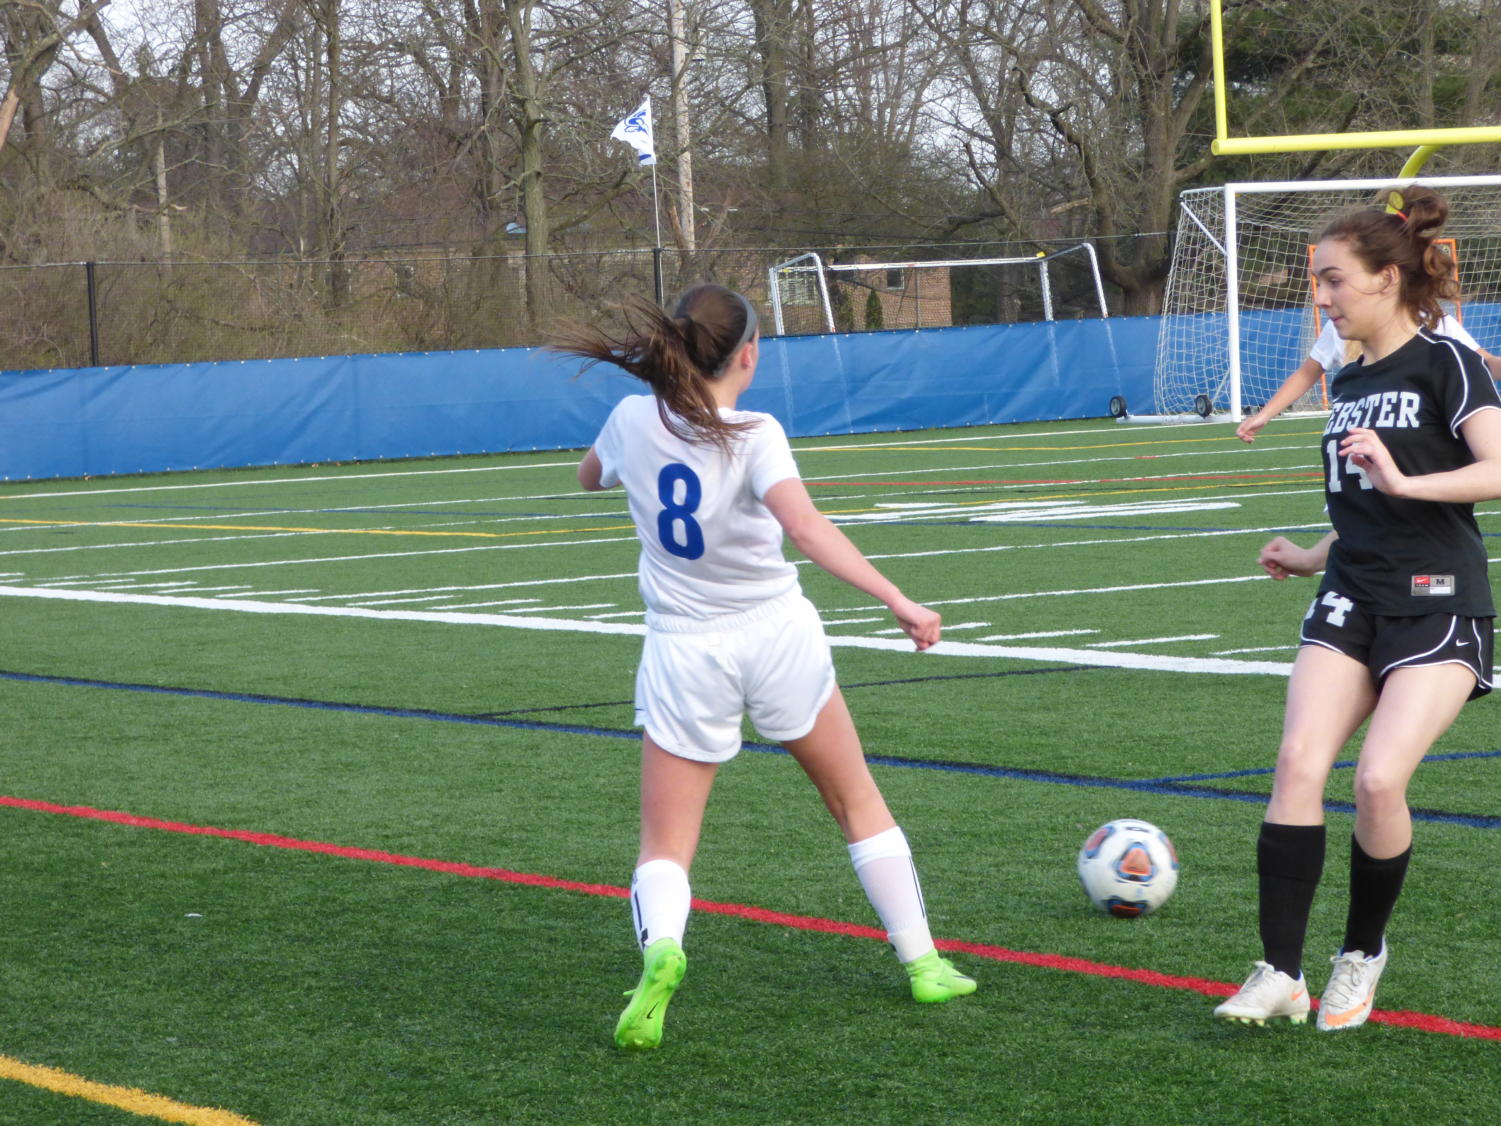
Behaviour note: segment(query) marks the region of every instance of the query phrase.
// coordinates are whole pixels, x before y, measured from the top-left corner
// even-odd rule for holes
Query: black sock
[[[1303,948],[1312,901],[1323,870],[1326,834],[1324,825],[1298,826],[1263,823],[1257,843],[1257,860],[1260,896],[1259,910],[1260,930],[1265,959],[1276,969],[1295,978],[1300,977]]]
[[[1374,958],[1381,951],[1386,927],[1401,891],[1412,852],[1411,847],[1395,857],[1380,859],[1369,857],[1352,835],[1350,865],[1350,897],[1343,952],[1359,951]]]

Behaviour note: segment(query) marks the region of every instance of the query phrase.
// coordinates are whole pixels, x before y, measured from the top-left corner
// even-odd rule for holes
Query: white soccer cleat
[[[1376,987],[1387,962],[1387,946],[1383,940],[1381,952],[1372,959],[1361,951],[1341,952],[1331,959],[1334,969],[1320,1002],[1317,1026],[1320,1031],[1339,1031],[1359,1027],[1371,1015]]]
[[[1252,973],[1236,994],[1215,1008],[1213,1015],[1218,1018],[1262,1026],[1269,1020],[1285,1016],[1293,1024],[1305,1023],[1310,1009],[1310,1001],[1305,982],[1301,975],[1295,979],[1264,961],[1257,961]]]

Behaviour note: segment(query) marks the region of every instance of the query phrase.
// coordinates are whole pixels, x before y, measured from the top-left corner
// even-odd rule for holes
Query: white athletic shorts
[[[830,649],[815,607],[797,590],[748,612],[708,621],[650,619],[636,681],[635,720],[661,748],[686,759],[716,763],[731,760],[741,748],[743,719],[748,714],[761,737],[780,743],[805,736],[836,688]]]

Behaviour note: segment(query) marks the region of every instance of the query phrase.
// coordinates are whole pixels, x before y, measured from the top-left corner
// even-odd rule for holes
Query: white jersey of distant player
[[[1333,375],[1359,355],[1359,346],[1346,341],[1339,336],[1333,321],[1326,320],[1315,344],[1309,353],[1309,358],[1321,364],[1327,374]],[[1452,339],[1474,351],[1479,351],[1479,345],[1452,315],[1445,314],[1431,333]]]
[[[771,416],[757,412],[722,410],[727,420],[757,420],[757,425],[732,437],[732,455],[710,441],[689,442],[671,433],[660,419],[654,396],[630,396],[616,405],[593,447],[601,463],[603,486],[624,485],[640,541],[639,585],[650,623],[654,614],[705,620],[743,612],[800,588],[795,567],[782,556],[783,529],[761,501],[775,483],[799,476],[783,427]]]

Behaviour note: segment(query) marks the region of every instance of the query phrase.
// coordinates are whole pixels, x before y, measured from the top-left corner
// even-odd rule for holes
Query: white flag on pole
[[[610,138],[623,141],[632,146],[638,152],[638,161],[642,166],[656,164],[650,99],[648,95],[636,110],[618,123]]]

